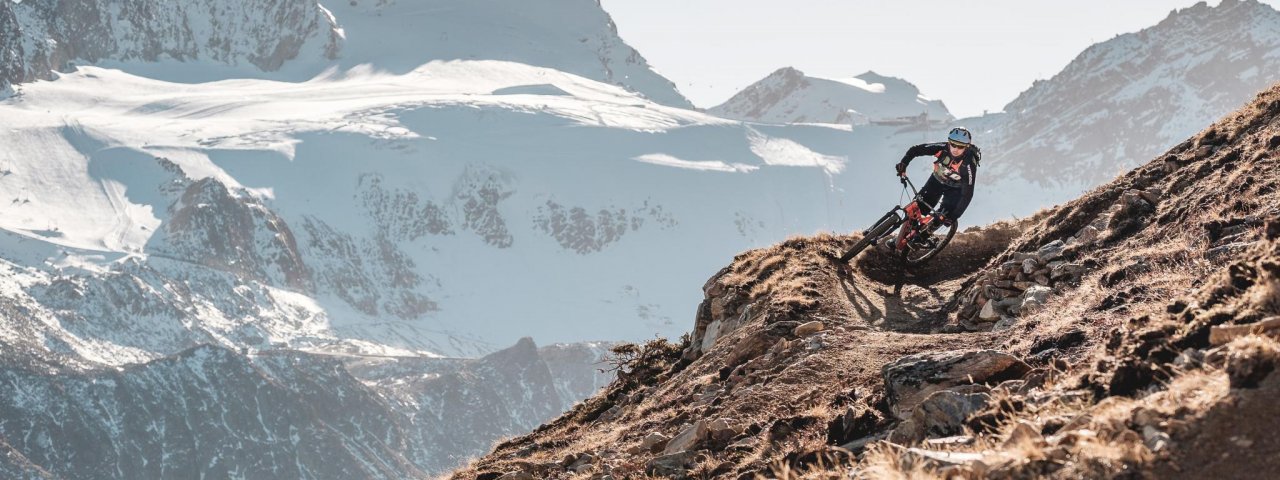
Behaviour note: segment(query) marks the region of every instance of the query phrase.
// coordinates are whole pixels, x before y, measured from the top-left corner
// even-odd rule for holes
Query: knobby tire
[[[841,256],[840,261],[845,264],[857,255],[874,241],[897,226],[901,221],[895,221],[898,217],[891,212],[885,216],[874,226],[857,242]]]
[[[947,229],[946,235],[941,238],[934,248],[929,249],[923,256],[914,259],[909,256],[914,252],[910,249],[903,252],[901,258],[908,266],[917,266],[926,262],[938,254],[951,240],[954,236],[957,230],[957,224],[954,221]]]

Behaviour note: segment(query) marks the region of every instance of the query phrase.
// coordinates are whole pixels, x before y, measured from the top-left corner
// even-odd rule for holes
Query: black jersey
[[[915,145],[908,150],[900,162],[907,166],[914,158],[922,156],[935,156],[933,171],[933,176],[944,185],[951,187],[972,187],[976,178],[976,169],[981,159],[981,152],[979,148],[973,145],[969,146],[961,156],[957,158],[950,155],[950,150],[946,142]]]
[[[952,193],[947,193],[948,196],[958,194],[958,198],[951,204],[955,206],[949,214],[952,219],[960,217],[967,208],[972,198],[976,179],[976,170],[981,160],[981,150],[976,146],[970,145],[960,157],[951,157],[947,142],[915,145],[908,150],[901,161],[904,168],[916,157],[925,156],[935,157],[931,182],[936,181]]]

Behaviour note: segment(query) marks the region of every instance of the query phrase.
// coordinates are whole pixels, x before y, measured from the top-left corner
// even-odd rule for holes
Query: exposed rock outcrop
[[[185,61],[207,60],[230,65],[251,65],[265,71],[273,71],[307,51],[335,59],[342,47],[342,34],[335,20],[316,2],[309,0],[203,0],[190,2],[95,0],[51,2],[0,2],[0,85],[51,78],[52,73],[73,66],[75,61],[121,60],[156,61],[166,59]]]

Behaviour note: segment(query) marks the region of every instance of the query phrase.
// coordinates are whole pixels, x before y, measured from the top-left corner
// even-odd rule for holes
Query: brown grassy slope
[[[1209,341],[1214,327],[1257,324],[1280,313],[1280,194],[1280,165],[1272,151],[1280,146],[1280,88],[1274,86],[1245,107],[1150,163],[1054,211],[1032,228],[991,265],[1078,232],[1130,189],[1141,189],[1160,198],[1153,211],[1120,222],[1096,243],[1068,249],[1067,257],[1091,268],[1078,285],[1060,289],[1043,309],[1020,320],[1002,347],[1024,355],[1051,353],[1065,361],[1066,371],[1042,388],[1010,395],[1003,409],[993,408],[971,419],[976,444],[954,450],[984,453],[982,462],[947,466],[893,446],[883,446],[865,457],[856,469],[859,476],[880,477],[914,472],[916,476],[982,476],[1002,478],[1132,478],[1262,478],[1280,466],[1280,443],[1270,439],[1279,423],[1273,401],[1264,400],[1280,389],[1280,379],[1268,376],[1278,355],[1275,341],[1252,336],[1229,344]],[[1012,444],[1007,440],[1020,423],[1038,435]],[[1071,349],[1039,353],[1066,343]]]
[[[1256,399],[1249,382],[1271,389],[1266,373],[1273,344],[1211,346],[1208,333],[1216,326],[1253,323],[1280,312],[1280,243],[1280,163],[1271,151],[1280,146],[1280,88],[1271,88],[1246,107],[1146,165],[1070,203],[1028,220],[1024,233],[1010,240],[1022,227],[969,232],[957,238],[954,255],[971,241],[973,270],[921,272],[914,277],[929,286],[908,286],[896,297],[873,260],[860,260],[855,268],[842,268],[833,259],[851,238],[826,236],[791,240],[770,248],[744,253],[708,283],[695,326],[693,346],[661,350],[597,396],[531,434],[499,444],[492,453],[453,474],[455,478],[495,478],[501,473],[523,471],[537,478],[644,477],[647,464],[662,453],[634,449],[650,432],[673,436],[698,420],[727,419],[729,433],[696,445],[688,478],[746,478],[779,470],[807,471],[835,445],[895,427],[883,398],[882,365],[906,355],[926,351],[997,348],[1026,358],[1033,365],[1056,365],[1044,387],[997,387],[994,406],[970,419],[972,445],[946,448],[977,453],[983,461],[941,462],[924,458],[902,445],[879,442],[859,457],[842,456],[856,475],[867,477],[958,475],[1018,478],[1148,476],[1155,472],[1214,472],[1204,444],[1265,449],[1274,442],[1224,438],[1234,416],[1261,415],[1266,426],[1278,423]],[[1067,249],[1067,259],[1089,267],[1079,282],[1057,284],[1044,307],[1023,315],[1009,331],[926,335],[954,317],[978,277],[1016,255],[1075,234],[1112,206],[1131,188],[1159,198],[1154,208],[1117,220],[1098,241]],[[1274,467],[1278,455],[1241,455],[1250,468]],[[800,338],[794,326],[816,320],[824,323],[826,333]],[[700,341],[715,325],[723,333],[704,349]],[[805,475],[822,479],[836,474],[820,468]],[[1022,434],[1005,440],[1020,423]],[[579,462],[578,473],[562,468]],[[1010,247],[989,260],[1006,242]]]
[[[534,433],[499,444],[491,454],[454,474],[454,478],[488,477],[483,474],[530,469],[536,478],[572,478],[570,474],[546,465],[583,452],[609,458],[605,463],[615,478],[644,477],[645,463],[659,454],[625,452],[652,432],[672,436],[698,419],[729,419],[741,432],[704,457],[691,473],[696,478],[763,471],[793,452],[827,445],[827,425],[837,413],[851,409],[866,413],[871,428],[884,424],[879,403],[880,368],[888,361],[916,352],[981,346],[995,342],[993,337],[975,334],[942,336],[902,334],[895,331],[927,331],[945,320],[944,304],[958,285],[957,279],[929,271],[920,273],[942,281],[927,288],[907,286],[900,297],[892,295],[892,287],[866,278],[858,269],[838,264],[836,258],[854,238],[826,236],[793,239],[776,246],[742,253],[710,283],[719,291],[702,304],[700,318],[722,308],[747,313],[751,321],[721,338],[695,361],[677,361],[678,349],[664,361],[668,369],[647,376],[630,375]],[[959,234],[955,242],[967,257],[995,255],[1011,237],[1015,227],[1003,225]],[[830,330],[817,337],[797,338],[791,332],[798,323],[819,320]],[[605,412],[617,406],[616,416]]]

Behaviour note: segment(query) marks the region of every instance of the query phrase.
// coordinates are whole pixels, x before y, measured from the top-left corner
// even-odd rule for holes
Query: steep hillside
[[[849,269],[833,260],[853,238],[824,236],[790,240],[774,247],[744,253],[708,281],[693,330],[681,346],[654,342],[622,353],[620,378],[601,394],[531,434],[502,443],[454,478],[564,478],[588,475],[752,478],[761,475],[789,478],[931,478],[1136,478],[1244,478],[1278,467],[1271,397],[1280,390],[1280,376],[1270,375],[1280,360],[1279,321],[1280,181],[1274,149],[1280,146],[1280,86],[1275,86],[1241,109],[1152,161],[1071,202],[1014,225],[965,232],[947,255],[964,260],[958,267],[942,258],[894,293],[892,272],[867,253]],[[989,307],[995,324],[971,321]],[[993,330],[947,334],[967,327]]]
[[[830,123],[864,125],[871,122],[905,124],[912,122],[944,122],[953,119],[942,102],[924,97],[915,86],[904,80],[868,72],[849,79],[832,80],[807,76],[801,71],[788,67],[776,71],[765,78],[751,85],[722,104],[707,110],[713,114],[727,118],[766,123]]]
[[[1031,194],[1049,195],[1051,202],[1067,201],[1085,191],[1145,162],[1230,112],[1276,80],[1280,67],[1280,12],[1256,0],[1226,0],[1211,8],[1205,2],[1171,12],[1161,23],[1134,33],[1124,34],[1089,47],[1052,78],[1037,82],[1004,107],[987,132],[978,132],[987,158],[1001,160],[987,162],[986,179],[999,181],[1001,191],[1031,190]]]

